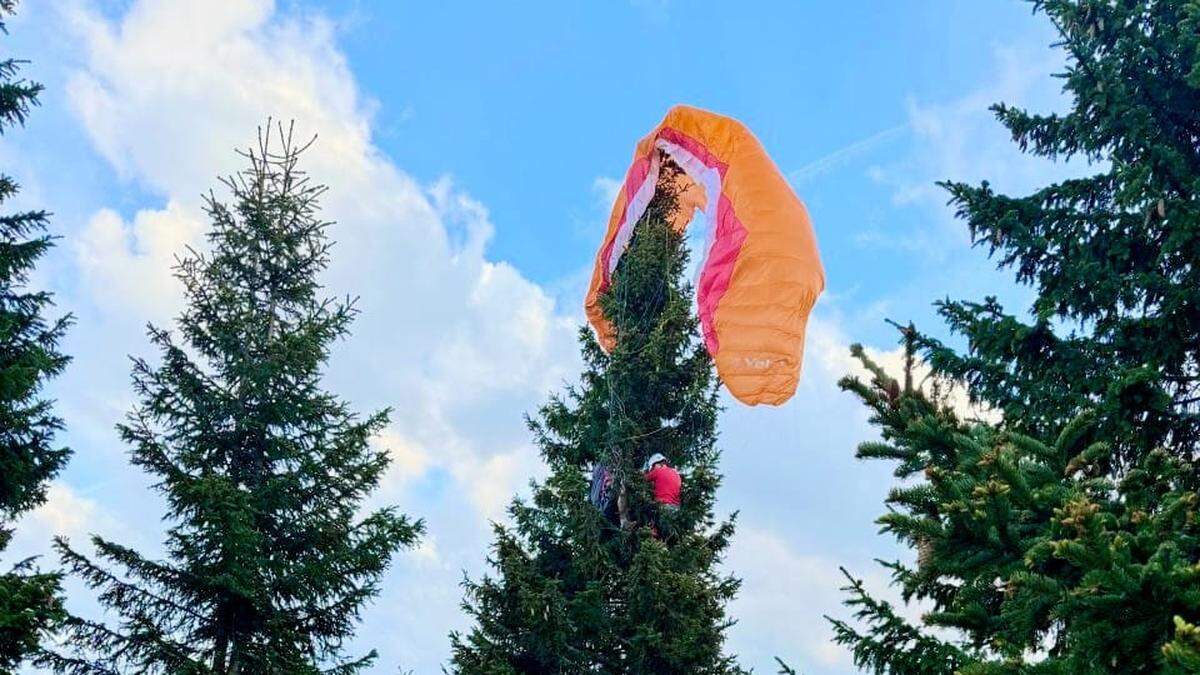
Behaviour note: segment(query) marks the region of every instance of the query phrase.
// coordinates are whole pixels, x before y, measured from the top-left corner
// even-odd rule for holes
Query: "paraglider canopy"
[[[701,265],[697,290],[698,311],[705,344],[726,387],[734,397],[746,404],[782,404],[794,394],[801,369],[805,329],[810,311],[824,288],[824,274],[808,212],[758,141],[743,124],[727,117],[688,106],[676,106],[636,147],[633,160],[613,207],[606,234],[598,252],[584,308],[603,348],[611,350],[615,343],[613,328],[601,311],[599,298],[605,292],[639,221],[654,195],[666,160],[682,168],[677,188],[679,205],[673,225],[683,230],[697,208],[704,212],[712,230]]]

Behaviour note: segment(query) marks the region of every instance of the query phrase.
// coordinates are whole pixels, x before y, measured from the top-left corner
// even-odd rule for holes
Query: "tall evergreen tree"
[[[453,635],[453,668],[460,673],[741,673],[723,647],[725,630],[730,624],[723,607],[735,594],[740,581],[721,573],[717,566],[733,532],[733,521],[717,522],[712,514],[718,481],[716,448],[717,382],[692,314],[691,289],[681,280],[688,254],[681,235],[667,224],[675,202],[666,173],[657,196],[638,225],[601,306],[616,328],[616,347],[606,354],[586,327],[579,333],[585,365],[580,384],[553,398],[528,423],[551,475],[534,486],[530,501],[516,500],[510,508],[513,527],[495,525],[496,540],[489,561],[495,576],[465,582],[464,608],[477,623],[470,633]],[[681,511],[656,537],[653,528],[661,519],[640,468],[653,453],[663,453],[685,476]],[[630,528],[606,519],[589,501],[589,470],[600,461],[610,464],[627,492]]]
[[[1094,176],[1055,183],[1022,198],[998,194],[988,185],[944,184],[976,241],[1038,293],[1028,320],[1005,312],[997,300],[940,303],[940,312],[967,344],[965,354],[914,330],[905,334],[910,355],[922,352],[938,377],[964,383],[973,397],[1003,415],[998,423],[964,419],[907,379],[903,386],[855,350],[873,372],[869,381],[844,381],[870,408],[883,440],[860,445],[859,457],[894,461],[903,484],[892,491],[882,527],[918,550],[916,564],[890,563],[893,578],[906,599],[920,599],[931,607],[920,626],[911,624],[852,580],[850,602],[862,624],[834,621],[837,638],[852,648],[857,664],[877,673],[1193,673],[1200,666],[1200,472],[1195,461],[1200,433],[1200,137],[1200,3],[1147,0],[1037,0],[1031,4],[1056,25],[1070,62],[1063,78],[1072,108],[1062,115],[1037,115],[1000,104],[993,110],[1022,149],[1042,157],[1088,159],[1100,168]]]
[[[324,298],[317,280],[329,259],[328,223],[319,218],[318,201],[325,188],[311,183],[297,166],[301,151],[281,125],[275,137],[269,124],[256,149],[246,154],[250,167],[223,182],[232,194],[232,206],[208,196],[210,254],[190,251],[176,268],[189,302],[177,321],[181,341],[166,330],[150,327],[149,336],[162,352],[159,365],[135,359],[132,384],[142,401],[118,431],[132,447],[132,462],[153,474],[167,503],[166,560],[155,560],[104,538],[94,537],[95,561],[59,540],[64,565],[100,592],[100,601],[121,618],[117,627],[75,618],[69,624],[70,655],[49,655],[46,662],[62,673],[354,673],[368,666],[375,656],[345,657],[342,650],[364,604],[376,595],[378,581],[396,550],[417,540],[423,525],[386,508],[360,516],[362,501],[376,486],[389,461],[386,453],[370,448],[370,437],[387,423],[387,410],[361,418],[320,386],[331,343],[346,336],[355,312],[353,301]]]
[[[54,436],[62,427],[62,420],[53,413],[51,401],[42,397],[43,383],[63,371],[69,359],[58,350],[58,344],[71,321],[68,315],[51,321],[43,316],[53,303],[49,292],[28,290],[29,273],[53,244],[46,232],[48,213],[38,210],[0,216],[0,552],[12,541],[12,521],[45,501],[47,481],[56,476],[68,459],[69,451],[56,445]],[[0,671],[8,672],[37,649],[41,635],[63,617],[59,595],[59,574],[36,572],[32,560],[24,560],[0,575]],[[0,61],[0,133],[23,123],[32,107],[36,105],[43,86],[20,78],[21,61],[10,58]],[[16,196],[19,185],[8,175],[0,175],[0,203]],[[4,21],[15,12],[16,0],[0,0],[0,32],[7,34]]]

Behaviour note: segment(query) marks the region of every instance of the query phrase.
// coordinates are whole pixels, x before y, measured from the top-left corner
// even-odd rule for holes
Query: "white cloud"
[[[94,298],[106,308],[129,311],[148,320],[163,321],[179,308],[179,284],[172,278],[176,257],[183,254],[186,246],[197,243],[205,225],[201,214],[172,200],[165,208],[140,210],[129,223],[112,209],[105,208],[94,214],[74,244],[78,263],[85,285],[101,291]]]
[[[605,176],[601,176],[594,179],[592,187],[593,192],[596,198],[597,205],[600,211],[607,215],[612,207],[622,186],[622,181],[618,179]]]
[[[991,47],[995,68],[992,77],[970,92],[949,102],[932,103],[911,97],[906,101],[907,122],[913,141],[911,151],[892,162],[868,167],[868,177],[892,189],[892,201],[896,206],[917,205],[937,216],[936,227],[925,227],[913,232],[869,230],[857,236],[861,243],[939,256],[968,245],[968,231],[946,206],[947,193],[934,183],[947,179],[974,184],[986,179],[1000,191],[1020,193],[1089,169],[1082,163],[1065,165],[1022,153],[988,107],[1000,102],[1038,112],[1054,112],[1064,109],[1068,101],[1061,91],[1061,80],[1051,76],[1064,68],[1062,51],[1045,47],[1046,37],[1040,34],[1022,42]]]
[[[70,486],[61,482],[54,482],[48,488],[46,501],[28,516],[28,521],[23,526],[36,531],[42,536],[59,536],[76,537],[85,535],[95,524],[98,508],[93,500],[79,496]]]
[[[421,540],[418,545],[412,549],[411,555],[423,562],[429,564],[435,564],[440,561],[440,557],[437,545],[437,540],[436,535],[427,533]]]
[[[533,461],[533,454],[524,447],[507,453],[493,455],[481,463],[474,461],[459,462],[454,465],[454,472],[462,484],[472,486],[468,496],[474,507],[491,521],[500,521],[508,504],[512,499],[515,487],[528,481],[541,468]]]
[[[13,540],[9,548],[2,552],[2,557],[10,561],[36,556],[41,558],[40,565],[44,568],[52,568],[56,557],[51,548],[52,540],[60,535],[77,543],[98,530],[122,530],[123,526],[95,497],[86,492],[82,493],[71,485],[60,479],[52,482],[47,486],[46,501],[35,509],[25,514],[15,526]]]
[[[93,215],[78,243],[78,262],[99,307],[157,321],[178,307],[180,285],[169,278],[171,264],[187,245],[202,247],[201,194],[243,163],[232,150],[253,143],[255,130],[268,118],[295,120],[300,137],[319,136],[302,167],[330,187],[322,214],[337,221],[330,234],[338,241],[328,282],[332,292],[361,294],[363,315],[346,356],[371,363],[361,397],[389,403],[399,391],[418,402],[397,412],[396,428],[404,434],[397,471],[419,475],[440,463],[451,466],[478,452],[479,464],[506,463],[511,452],[480,447],[487,435],[448,420],[458,407],[503,403],[510,411],[513,393],[530,400],[561,380],[573,358],[573,323],[557,314],[550,297],[509,265],[486,260],[485,249],[493,230],[486,209],[445,178],[425,187],[400,170],[371,143],[371,102],[364,101],[334,40],[333,24],[320,18],[281,16],[270,2],[219,3],[146,0],[134,3],[119,22],[110,22],[83,8],[68,9],[67,18],[85,45],[85,63],[71,79],[70,100],[99,152],[125,177],[163,195],[165,206],[140,210],[128,221],[109,208]],[[458,434],[459,459],[430,451],[430,442],[448,432]]]
[[[806,347],[806,358],[816,359],[818,367],[828,375],[836,379],[846,375],[852,375],[869,382],[873,375],[850,352],[849,341],[835,321],[819,316],[810,321]],[[913,366],[913,383],[927,394],[932,394],[935,383],[939,385],[942,402],[953,410],[961,419],[976,419],[995,422],[999,420],[999,412],[980,404],[972,403],[965,387],[934,376],[929,366],[918,358]],[[864,345],[865,355],[882,368],[887,375],[902,382],[905,365],[904,347],[900,346],[890,349],[881,349]]]
[[[848,672],[852,670],[851,656],[847,648],[832,641],[833,631],[825,616],[848,620],[851,612],[842,604],[849,596],[841,589],[849,583],[838,567],[847,563],[820,554],[798,550],[777,532],[742,525],[732,546],[727,566],[743,580],[742,591],[730,607],[731,615],[739,619],[736,629],[739,647],[758,654],[777,656],[801,672]],[[895,589],[889,587],[887,575],[877,564],[851,571],[875,598],[889,602],[909,622],[919,622],[922,609],[918,604],[906,604]]]
[[[384,483],[394,487],[405,485],[424,476],[433,463],[433,459],[429,453],[418,444],[406,438],[395,429],[388,429],[379,433],[373,440],[373,445],[387,451],[391,460],[391,464],[384,479]]]
[[[329,232],[337,243],[325,281],[330,295],[359,295],[361,315],[348,342],[336,344],[328,377],[330,389],[349,397],[357,410],[394,407],[391,426],[374,441],[391,453],[393,463],[378,497],[427,520],[430,538],[401,558],[385,586],[390,592],[424,588],[421,613],[429,619],[402,636],[374,620],[388,611],[382,606],[368,615],[362,641],[382,651],[381,667],[392,668],[401,653],[407,666],[432,673],[446,653],[446,633],[457,619],[461,570],[481,567],[490,535],[488,520],[502,517],[505,504],[540,468],[520,415],[576,371],[575,321],[556,307],[552,297],[509,264],[487,259],[486,248],[494,230],[486,208],[446,177],[426,185],[403,171],[372,143],[372,102],[363,98],[336,42],[336,25],[320,17],[287,15],[267,0],[213,3],[196,0],[137,0],[115,21],[84,5],[66,0],[60,8],[65,30],[78,43],[79,60],[68,89],[69,103],[95,149],[127,183],[148,194],[150,203],[127,215],[118,199],[77,225],[74,263],[82,281],[76,302],[94,308],[99,317],[90,329],[130,332],[147,320],[163,323],[181,307],[181,289],[169,270],[186,246],[204,247],[203,194],[211,188],[223,199],[217,179],[244,166],[234,149],[250,146],[265,119],[295,120],[298,137],[319,136],[301,166],[328,188],[322,215],[337,222]],[[127,513],[149,532],[156,532],[158,513]],[[87,389],[125,391],[123,373],[118,381],[89,382]],[[63,520],[63,527],[84,527],[95,512],[79,509],[79,520]]]
[[[214,173],[228,171],[240,165],[229,149],[249,143],[253,128],[271,112],[303,120],[314,129],[333,132],[329,145],[362,147],[367,137],[367,121],[342,56],[332,41],[332,24],[318,18],[273,21],[274,7],[270,0],[213,3],[149,0],[133,3],[119,23],[111,23],[80,5],[65,10],[71,27],[85,42],[88,64],[71,78],[68,94],[98,149],[124,175],[168,195],[185,187],[188,195],[196,195],[211,184]]]
[[[777,533],[744,526],[739,529],[726,565],[743,579],[743,589],[730,608],[731,615],[739,618],[740,643],[759,653],[774,654],[795,665],[800,661],[814,661],[824,666],[845,665],[848,661],[846,651],[830,643],[831,631],[821,612],[836,612],[843,597],[839,589],[845,583],[836,562],[819,556],[795,552]]]

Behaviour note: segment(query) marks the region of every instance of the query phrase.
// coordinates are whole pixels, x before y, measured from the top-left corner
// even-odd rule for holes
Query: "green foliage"
[[[100,601],[121,619],[117,627],[75,617],[69,624],[70,655],[49,654],[44,661],[61,673],[355,673],[370,665],[375,653],[350,658],[341,654],[364,604],[377,594],[377,584],[393,553],[416,540],[423,526],[387,508],[361,515],[362,502],[376,486],[389,461],[385,452],[370,449],[370,438],[387,423],[387,410],[359,418],[343,401],[321,389],[321,373],[332,343],[346,336],[355,312],[353,302],[321,298],[317,278],[328,262],[327,223],[319,219],[318,200],[325,188],[311,184],[297,166],[300,153],[289,130],[273,141],[269,124],[243,173],[223,181],[234,197],[231,205],[208,197],[210,253],[190,252],[177,266],[189,302],[176,323],[183,342],[167,331],[151,327],[149,336],[162,353],[159,365],[134,361],[133,384],[141,402],[118,431],[131,448],[132,462],[154,475],[168,505],[167,560],[152,560],[123,545],[94,536],[95,560],[58,541],[64,564],[100,592]]]
[[[775,659],[780,669],[777,673],[777,675],[798,675],[797,671],[781,658],[775,656]]]
[[[43,90],[43,86],[36,82],[30,82],[19,77],[20,67],[25,61],[9,58],[0,60],[0,134],[16,125],[24,125],[31,108],[38,105],[38,96]],[[7,17],[15,14],[17,0],[0,0],[0,32],[7,34]]]
[[[611,289],[601,304],[616,330],[616,347],[607,355],[586,327],[579,334],[586,366],[579,385],[550,400],[529,423],[551,475],[535,485],[529,501],[516,500],[510,508],[512,526],[495,525],[496,539],[489,562],[495,575],[465,582],[464,608],[476,623],[467,634],[453,634],[453,669],[463,673],[742,673],[723,649],[725,629],[731,624],[723,609],[740,584],[716,568],[733,532],[733,521],[716,522],[712,511],[719,480],[716,449],[717,383],[691,311],[691,289],[681,281],[687,253],[681,236],[667,224],[674,197],[661,187],[619,263]],[[660,516],[640,468],[654,452],[660,452],[685,475],[682,507],[660,540],[651,533]],[[588,501],[589,468],[599,461],[612,462],[628,494],[631,528],[607,521]]]
[[[916,331],[904,335],[910,356],[921,350],[938,378],[965,383],[973,397],[999,413],[1000,421],[963,420],[934,396],[894,381],[856,350],[873,375],[870,382],[848,377],[841,385],[866,403],[883,439],[862,445],[858,457],[896,462],[898,480],[879,524],[917,552],[915,564],[887,563],[901,595],[928,608],[919,625],[909,624],[853,582],[850,603],[865,628],[834,621],[836,639],[852,649],[857,665],[875,673],[1184,673],[1200,668],[1195,623],[1200,617],[1200,479],[1194,462],[1200,437],[1200,221],[1200,90],[1200,5],[1194,2],[1038,1],[1032,4],[1056,25],[1071,61],[1062,81],[1074,104],[1062,115],[1036,115],[1000,104],[993,109],[1022,149],[1044,157],[1087,159],[1099,168],[1092,177],[1062,181],[1021,198],[996,194],[989,185],[944,184],[976,241],[1038,293],[1028,322],[1006,313],[996,300],[940,303],[941,314],[968,345],[963,354]]]
[[[848,578],[848,585],[842,589],[852,594],[846,604],[855,609],[855,616],[869,624],[869,634],[861,634],[846,622],[830,619],[838,642],[852,646],[855,664],[873,672],[887,672],[908,675],[932,675],[955,671],[964,661],[964,655],[958,648],[922,634],[921,630],[900,617],[888,603],[879,601],[868,595],[860,581],[853,578],[843,568],[842,573]]]
[[[1176,616],[1174,620],[1175,630],[1174,639],[1163,647],[1163,653],[1169,672],[1184,673],[1191,673],[1200,672],[1200,632],[1195,625],[1187,622]]]
[[[45,233],[49,214],[39,210],[0,215],[0,551],[7,547],[12,535],[10,524],[22,514],[44,503],[47,484],[62,468],[71,453],[53,440],[63,421],[54,414],[51,401],[41,396],[45,381],[61,373],[70,359],[57,348],[72,319],[67,315],[51,321],[43,315],[54,305],[49,292],[28,290],[29,276],[39,259],[52,247],[52,238]],[[0,574],[0,670],[9,671],[37,650],[41,635],[53,628],[62,617],[58,575],[39,573],[28,560]],[[31,108],[36,105],[42,86],[19,78],[21,62],[10,58],[0,61],[0,132],[24,123]],[[0,202],[10,201],[19,191],[14,179],[0,174]],[[0,22],[15,11],[15,1],[0,2]]]
[[[23,662],[38,654],[43,637],[61,623],[65,616],[60,595],[60,575],[56,573],[39,573],[33,566],[33,560],[25,560],[14,566],[10,572],[0,575],[0,672],[10,672]]]

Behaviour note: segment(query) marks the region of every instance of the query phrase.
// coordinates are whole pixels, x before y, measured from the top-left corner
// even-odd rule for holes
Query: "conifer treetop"
[[[388,421],[387,409],[362,418],[322,386],[322,371],[332,343],[347,336],[355,311],[352,300],[324,298],[319,278],[329,261],[328,222],[320,219],[319,198],[326,191],[298,168],[306,143],[296,143],[291,127],[269,125],[260,131],[258,147],[244,153],[248,168],[221,181],[233,198],[227,202],[210,193],[205,209],[211,221],[207,251],[189,250],[175,268],[187,301],[173,332],[151,326],[149,336],[160,352],[158,363],[134,358],[133,385],[141,403],[117,429],[131,449],[131,461],[154,476],[167,505],[166,558],[158,561],[102,537],[92,537],[95,559],[59,540],[64,565],[98,591],[101,603],[121,619],[116,627],[79,617],[71,622],[71,655],[51,655],[46,662],[62,673],[138,672],[228,674],[243,672],[356,673],[372,664],[375,652],[353,658],[342,654],[363,607],[374,598],[394,552],[416,542],[424,527],[390,507],[364,512],[361,507],[390,463],[386,451],[373,449],[372,440]]]
[[[1191,673],[1200,662],[1196,626],[1199,621],[1200,477],[1195,461],[1200,439],[1200,268],[1200,205],[1195,198],[1200,181],[1200,16],[1192,2],[1040,0],[1031,4],[1056,26],[1069,61],[1062,78],[1072,106],[1065,113],[1041,115],[999,104],[993,110],[1022,149],[1039,157],[1092,160],[1093,175],[1053,183],[1022,197],[999,194],[988,184],[943,183],[976,242],[1037,293],[1028,318],[1007,313],[996,299],[940,302],[941,313],[967,346],[962,351],[917,331],[904,336],[909,357],[921,352],[937,377],[965,384],[971,396],[1003,413],[998,421],[962,419],[930,393],[898,381],[856,350],[871,376],[845,379],[841,385],[864,401],[881,438],[859,445],[857,457],[892,462],[898,480],[877,523],[914,553],[884,564],[905,601],[921,600],[929,609],[916,623],[872,596],[852,577],[846,589],[856,620],[834,620],[835,639],[849,647],[858,666],[874,673]]]

